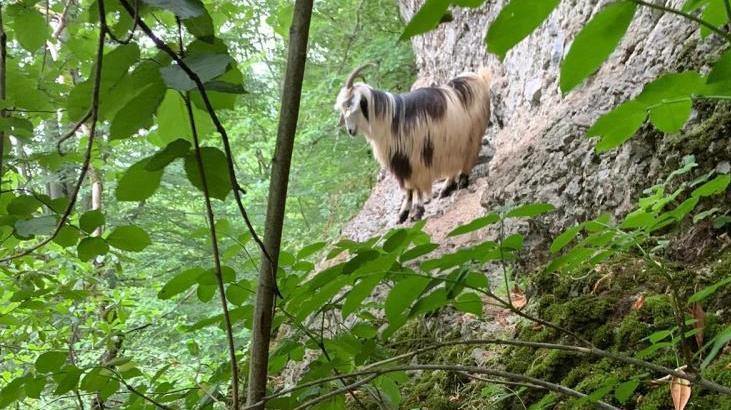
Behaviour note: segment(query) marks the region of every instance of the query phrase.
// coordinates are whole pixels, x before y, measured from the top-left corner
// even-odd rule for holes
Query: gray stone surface
[[[585,83],[563,97],[558,86],[559,66],[577,32],[607,2],[584,0],[564,0],[543,25],[507,54],[503,62],[486,52],[484,39],[488,24],[496,17],[505,0],[488,1],[479,9],[453,9],[454,21],[440,25],[435,31],[412,39],[420,76],[442,82],[464,71],[486,66],[493,71],[493,125],[487,133],[495,149],[494,159],[489,163],[487,187],[482,194],[482,205],[491,208],[512,203],[546,201],[556,205],[559,211],[548,218],[551,235],[571,224],[608,211],[620,216],[632,207],[641,191],[678,162],[679,155],[673,155],[662,136],[649,129],[620,148],[602,155],[594,154],[594,141],[585,138],[585,132],[598,117],[620,103],[638,94],[646,83],[663,73],[692,68],[706,70],[705,63],[718,54],[720,42],[712,37],[702,40],[696,28],[681,18],[645,8],[639,9],[623,41],[599,71]],[[400,0],[402,14],[407,21],[424,0]],[[720,152],[729,153],[728,137],[710,143],[721,145]],[[671,0],[663,3],[679,8],[682,0]]]

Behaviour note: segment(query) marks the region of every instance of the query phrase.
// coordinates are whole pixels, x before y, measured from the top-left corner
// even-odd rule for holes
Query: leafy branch
[[[731,35],[712,24],[692,14],[676,9],[658,4],[651,3],[643,0],[630,0],[636,4],[684,17],[685,18],[705,27],[723,38],[726,42],[731,43]],[[728,0],[724,0],[724,2],[728,7]]]
[[[102,76],[102,69],[104,53],[104,42],[109,30],[106,21],[106,16],[104,0],[97,0],[98,7],[98,18],[100,22],[100,28],[96,51],[95,65],[90,113],[90,123],[87,144],[79,176],[70,196],[69,201],[51,235],[41,241],[37,244],[24,250],[22,250],[13,255],[0,259],[0,262],[7,262],[30,254],[51,242],[59,233],[68,220],[75,206],[83,183],[90,167],[93,146],[95,137],[99,111],[99,98]],[[76,127],[81,127],[82,123],[78,123]]]

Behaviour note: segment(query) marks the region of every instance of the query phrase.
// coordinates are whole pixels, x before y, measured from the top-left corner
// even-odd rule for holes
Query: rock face
[[[682,156],[677,141],[690,131],[683,131],[677,136],[664,137],[647,126],[629,143],[607,154],[597,155],[594,151],[595,142],[585,137],[585,132],[600,115],[640,92],[644,84],[661,74],[686,69],[707,69],[706,64],[718,55],[720,41],[711,37],[702,40],[697,28],[680,17],[645,8],[639,8],[623,41],[600,70],[585,83],[563,97],[558,86],[559,67],[574,37],[589,19],[608,2],[587,0],[565,0],[537,30],[509,52],[503,62],[487,53],[484,40],[488,24],[493,21],[506,0],[488,1],[479,9],[454,8],[453,21],[441,25],[435,30],[412,40],[420,78],[441,83],[464,71],[486,66],[493,71],[493,119],[487,135],[495,149],[494,159],[489,163],[487,186],[482,193],[481,204],[488,209],[506,204],[542,201],[554,204],[560,210],[548,218],[550,235],[572,224],[608,211],[620,217],[635,204],[640,192],[676,166]],[[712,167],[722,159],[731,157],[730,145],[724,132],[719,132],[699,149],[710,151],[698,157]],[[403,17],[408,21],[424,0],[399,0]],[[679,8],[683,0],[665,1],[668,6]],[[706,113],[694,113],[699,122]]]

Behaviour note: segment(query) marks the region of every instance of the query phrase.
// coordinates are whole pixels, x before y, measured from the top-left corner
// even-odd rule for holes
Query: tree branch
[[[200,148],[200,144],[189,92],[183,96],[190,125],[194,144],[196,162],[198,166],[202,189],[204,194],[207,216],[208,220],[215,266],[216,279],[223,312],[224,324],[226,332],[232,376],[232,381],[231,385],[232,393],[232,401],[233,409],[239,410],[239,379],[235,345],[231,321],[226,298],[224,283],[222,275],[221,259],[218,245],[217,234],[215,223],[215,219],[209,194],[209,189]],[[181,54],[184,54],[184,47],[182,43],[182,33],[180,30],[180,20],[178,19],[179,38]]]
[[[274,264],[273,260],[260,238],[257,234],[243,205],[241,194],[242,189],[235,174],[235,166],[233,161],[233,157],[227,132],[225,128],[222,124],[211,103],[204,85],[198,76],[165,42],[161,40],[141,18],[137,15],[135,21],[138,26],[155,45],[159,49],[169,56],[186,74],[195,85],[201,96],[207,111],[217,131],[221,137],[226,155],[228,172],[237,206],[242,217],[253,238],[270,264]],[[119,0],[121,4],[131,17],[135,18],[135,12],[127,0]],[[281,295],[277,288],[277,295]]]
[[[32,247],[20,251],[13,255],[0,259],[0,263],[7,262],[30,254],[49,243],[57,236],[61,229],[68,220],[75,206],[82,185],[90,166],[93,145],[95,136],[98,117],[99,99],[104,50],[104,42],[107,31],[105,9],[103,0],[97,0],[98,4],[98,17],[100,21],[100,30],[97,45],[91,105],[91,124],[89,128],[89,135],[82,165],[79,176],[69,199],[69,202],[54,230],[51,235]]]
[[[725,32],[719,28],[691,14],[675,9],[641,0],[631,0],[636,4],[681,16],[698,24],[705,27],[723,38],[726,42],[731,43],[731,35]]]
[[[371,376],[348,385],[351,389],[366,383],[374,378],[384,374],[400,371],[421,370],[431,371],[440,370],[459,372],[465,372],[490,375],[490,376],[499,377],[542,387],[546,389],[573,397],[580,398],[584,398],[588,395],[566,387],[528,376],[499,370],[470,366],[465,366],[434,364],[429,364],[425,365],[411,365],[397,366],[388,368],[357,371],[343,376],[348,378],[362,376]],[[344,387],[333,392],[320,396],[305,403],[296,409],[299,409],[311,406],[334,395],[333,393],[341,394]],[[619,409],[600,400],[595,403],[599,408],[611,410],[619,410]],[[324,383],[331,380],[322,379],[311,382],[315,385]],[[244,409],[254,408],[250,406]],[[273,398],[274,395],[268,397]]]

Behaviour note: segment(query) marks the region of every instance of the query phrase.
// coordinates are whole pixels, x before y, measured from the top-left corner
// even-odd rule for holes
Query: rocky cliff
[[[729,121],[723,107],[697,105],[693,121],[677,135],[664,136],[646,125],[631,142],[611,152],[601,155],[594,153],[595,142],[585,137],[586,131],[600,115],[640,92],[644,84],[663,73],[693,68],[704,70],[720,51],[720,42],[712,38],[702,39],[697,28],[680,17],[645,8],[639,9],[623,41],[599,71],[584,84],[565,96],[561,94],[558,84],[559,66],[575,36],[584,25],[606,2],[589,0],[565,0],[536,31],[508,53],[503,62],[487,53],[484,39],[489,23],[494,20],[506,0],[495,0],[475,9],[453,8],[453,21],[441,25],[435,30],[412,40],[421,81],[440,83],[463,71],[485,66],[493,72],[493,116],[487,137],[495,151],[492,161],[478,172],[478,176],[488,174],[481,193],[481,204],[488,209],[507,204],[540,201],[553,203],[560,210],[548,218],[546,236],[553,235],[572,223],[593,217],[602,212],[611,212],[618,216],[627,212],[636,201],[639,193],[677,165],[684,154],[695,153],[704,167],[713,167],[731,158],[731,145],[725,131]],[[393,182],[386,178],[377,188],[365,210],[343,234],[353,237],[364,237],[391,224],[384,219],[364,230],[358,219],[373,221],[373,212],[368,206],[389,210],[398,206],[398,194]],[[406,21],[411,18],[424,0],[400,0],[401,13]],[[682,0],[666,1],[668,6],[680,7]],[[439,216],[443,207],[431,211],[427,216]],[[699,127],[703,128],[702,143],[697,137]]]

